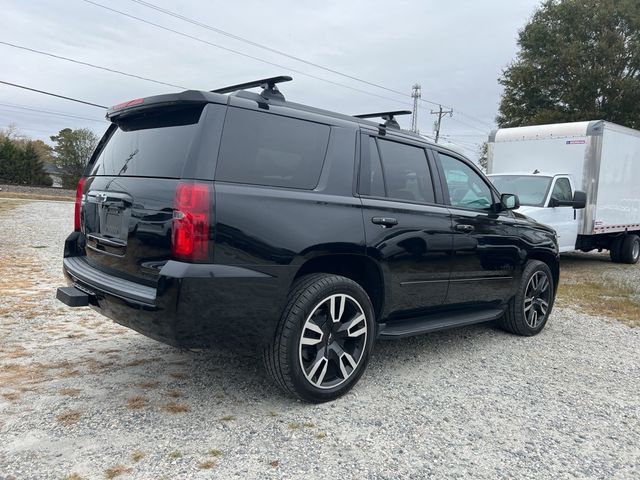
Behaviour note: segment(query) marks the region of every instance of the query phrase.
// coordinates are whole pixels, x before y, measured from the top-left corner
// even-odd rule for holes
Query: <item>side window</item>
[[[563,200],[572,201],[573,197],[569,180],[566,178],[558,178],[554,186],[551,197],[559,200]]]
[[[451,206],[482,210],[486,210],[490,209],[493,203],[491,190],[487,184],[478,173],[477,173],[463,161],[442,153],[437,153],[444,171]]]
[[[317,185],[324,161],[328,143],[330,128],[325,125],[271,114],[236,108],[229,108],[225,122],[216,172],[216,180],[250,184],[307,189],[313,189]]]
[[[378,144],[381,155],[387,198],[428,203],[435,203],[433,186],[427,162],[426,151],[422,148],[390,141],[378,139]]]
[[[365,195],[369,195],[377,197],[386,197],[382,170],[380,158],[375,138],[371,137],[365,137],[362,148],[366,150],[367,155],[362,155],[362,160],[360,168],[359,193]]]

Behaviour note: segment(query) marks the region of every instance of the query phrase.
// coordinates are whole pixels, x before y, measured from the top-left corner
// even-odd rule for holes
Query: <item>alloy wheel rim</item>
[[[549,305],[551,293],[550,288],[551,283],[546,273],[542,271],[537,271],[532,275],[527,284],[525,291],[523,310],[527,325],[533,329],[539,327],[545,320],[549,310]]]
[[[305,321],[299,340],[299,360],[301,368],[306,378],[314,387],[324,389],[335,388],[348,380],[356,370],[363,356],[367,340],[368,333],[366,316],[362,307],[354,298],[346,294],[333,294],[320,301],[313,309]]]
[[[635,240],[634,243],[632,251],[632,257],[634,260],[638,258],[640,255],[640,242],[639,240]]]

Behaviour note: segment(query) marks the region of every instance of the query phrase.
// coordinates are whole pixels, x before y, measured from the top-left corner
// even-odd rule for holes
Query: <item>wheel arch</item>
[[[303,275],[314,273],[327,273],[340,275],[350,279],[357,283],[365,290],[371,301],[375,312],[376,320],[379,320],[383,311],[385,300],[385,287],[383,274],[379,264],[373,259],[365,255],[353,254],[328,254],[326,255],[319,255],[305,261],[300,267],[293,278],[292,283]]]
[[[527,260],[536,260],[540,261],[544,263],[548,266],[551,271],[553,277],[554,285],[554,292],[557,291],[559,281],[560,273],[560,265],[558,256],[554,253],[542,251],[532,251],[528,256]]]

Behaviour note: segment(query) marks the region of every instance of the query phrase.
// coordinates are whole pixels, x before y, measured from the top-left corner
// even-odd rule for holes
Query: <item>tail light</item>
[[[191,182],[182,182],[177,185],[173,217],[172,242],[172,253],[174,258],[187,261],[207,261],[209,257],[209,238],[211,201],[209,185],[205,183]]]
[[[81,231],[81,217],[82,199],[84,187],[86,181],[86,177],[81,177],[78,182],[76,192],[75,202],[74,217],[74,231]]]

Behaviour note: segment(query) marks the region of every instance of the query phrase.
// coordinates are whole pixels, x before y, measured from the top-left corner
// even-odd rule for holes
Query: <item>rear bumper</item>
[[[89,306],[103,315],[121,324],[158,341],[180,347],[206,347],[219,343],[251,348],[264,342],[273,335],[278,318],[286,300],[280,292],[287,291],[282,282],[290,282],[288,268],[274,274],[252,269],[234,266],[210,264],[191,264],[174,261],[168,261],[161,270],[157,286],[152,287],[108,274],[90,265],[84,256],[64,257],[63,268],[68,285],[86,294]],[[66,295],[58,294],[58,299],[72,307],[68,290]]]

